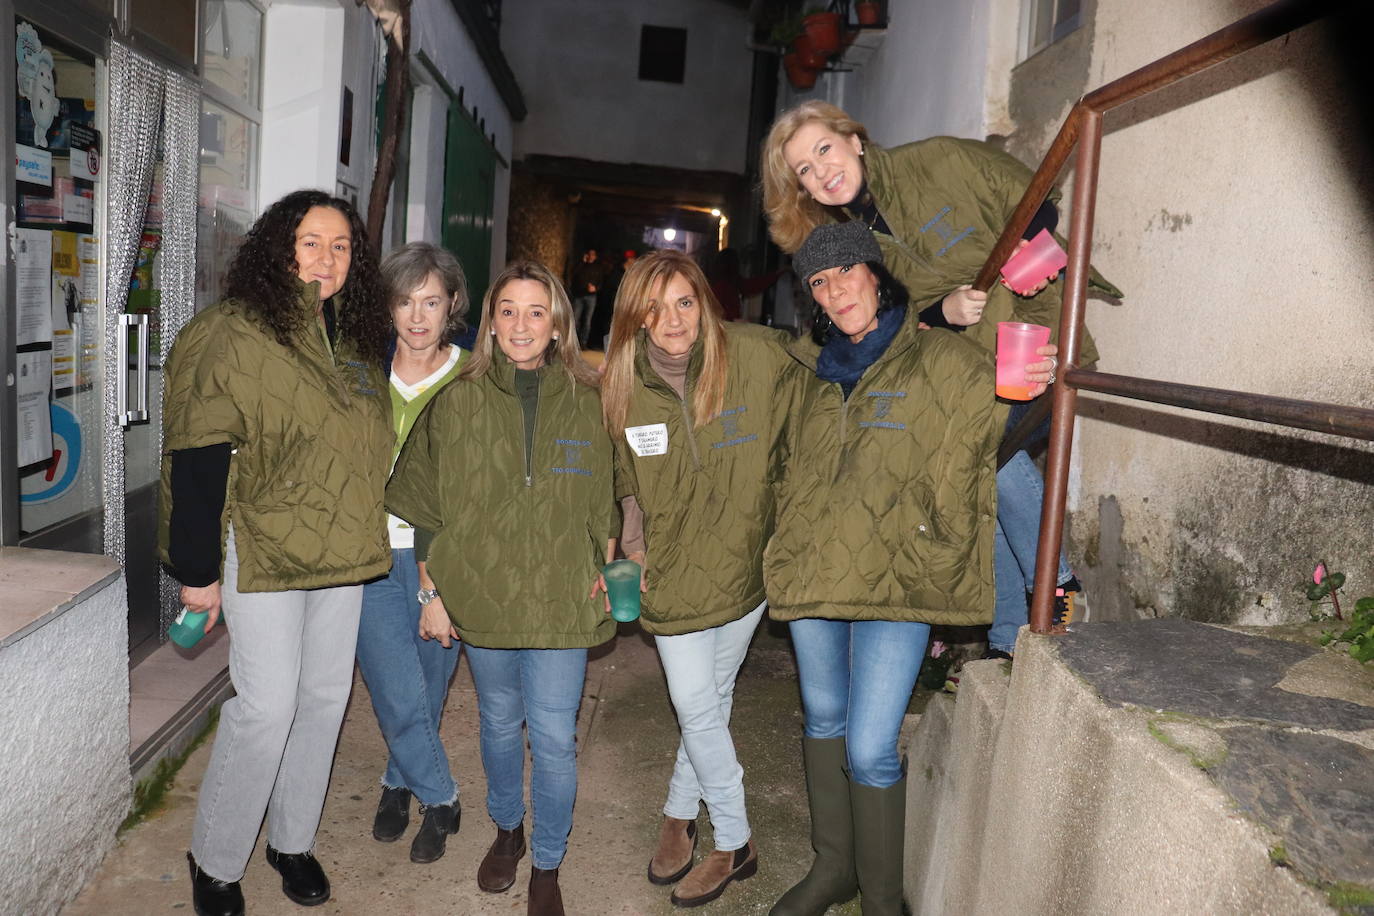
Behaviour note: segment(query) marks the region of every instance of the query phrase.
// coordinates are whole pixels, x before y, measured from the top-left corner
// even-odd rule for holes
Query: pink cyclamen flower
[[[1319,561],[1314,569],[1313,576],[1313,580],[1315,584],[1320,585],[1326,576],[1327,570],[1324,561]]]
[[[937,640],[931,643],[930,650],[930,658],[938,658],[943,655],[947,648],[945,644],[941,641]]]

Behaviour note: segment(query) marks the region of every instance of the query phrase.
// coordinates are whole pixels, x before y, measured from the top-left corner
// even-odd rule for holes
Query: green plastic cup
[[[619,622],[628,622],[636,620],[640,616],[641,604],[641,568],[637,563],[626,559],[619,559],[602,568],[610,603],[612,617]]]

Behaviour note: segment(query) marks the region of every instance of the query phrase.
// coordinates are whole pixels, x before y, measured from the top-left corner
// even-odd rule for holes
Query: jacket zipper
[[[934,268],[930,262],[916,254],[894,231],[889,233],[879,233],[891,239],[900,250],[924,269],[934,272]],[[877,203],[876,197],[874,197],[874,207],[880,218],[890,229],[893,224],[882,212]]]
[[[685,398],[679,398],[685,429],[687,439],[689,444],[695,470],[701,470],[701,465],[697,445],[695,441],[695,434],[692,419],[689,413]]]
[[[525,487],[532,488],[532,454],[534,439],[534,434],[537,430],[537,422],[540,402],[539,387],[537,383],[536,390],[536,398],[534,412],[534,420],[529,431],[529,435],[524,436],[525,454]],[[520,404],[522,420],[522,433],[525,433],[525,424],[523,404]]]

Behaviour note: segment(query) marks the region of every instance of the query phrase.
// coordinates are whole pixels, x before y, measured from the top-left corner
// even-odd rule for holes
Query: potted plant
[[[819,70],[825,67],[828,55],[814,47],[807,32],[803,31],[794,38],[792,42],[793,51],[797,56],[802,65],[813,70]]]
[[[822,55],[834,54],[840,50],[841,18],[839,12],[832,12],[822,7],[811,7],[803,17],[803,27],[812,47]]]
[[[860,25],[878,25],[881,21],[881,7],[878,0],[860,0],[855,5],[855,10],[857,21]]]
[[[789,83],[798,90],[806,90],[814,87],[819,71],[803,64],[796,52],[789,52],[783,56],[783,64]]]

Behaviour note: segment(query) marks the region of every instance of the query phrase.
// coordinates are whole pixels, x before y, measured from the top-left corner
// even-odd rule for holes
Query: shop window
[[[1082,0],[1023,0],[1022,21],[1022,48],[1021,59],[1026,59],[1076,30],[1081,23]]]
[[[201,71],[205,80],[200,129],[200,199],[197,241],[197,308],[208,306],[222,297],[227,266],[257,214],[258,153],[261,117],[260,109],[263,12],[250,0],[207,0],[202,24]]]
[[[659,81],[680,84],[684,82],[687,29],[644,25],[641,30],[639,65],[639,76],[641,80]]]

